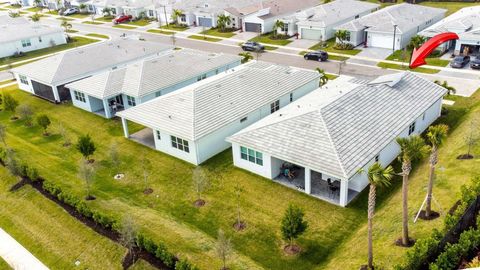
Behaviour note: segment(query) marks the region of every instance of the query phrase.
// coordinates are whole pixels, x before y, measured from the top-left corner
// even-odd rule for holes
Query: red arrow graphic
[[[413,50],[412,55],[410,62],[410,68],[412,69],[420,66],[426,64],[425,58],[437,47],[441,44],[447,41],[459,39],[458,34],[451,32],[445,32],[447,33],[442,33],[435,36],[430,39],[426,42],[419,48]]]

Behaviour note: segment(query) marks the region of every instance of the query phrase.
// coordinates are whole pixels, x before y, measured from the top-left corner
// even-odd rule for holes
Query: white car
[[[75,8],[70,8],[66,9],[63,13],[64,16],[71,15],[79,12],[79,9],[74,7]]]

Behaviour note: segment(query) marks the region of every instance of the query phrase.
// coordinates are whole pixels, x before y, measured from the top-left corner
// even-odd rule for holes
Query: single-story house
[[[480,6],[469,7],[463,8],[453,14],[422,31],[418,34],[430,38],[438,34],[446,32],[453,32],[458,34],[459,39],[443,43],[438,48],[442,53],[450,49],[454,49],[454,54],[466,53],[467,54],[478,54],[480,51]]]
[[[230,147],[225,138],[283,107],[304,95],[318,88],[320,76],[318,72],[263,62],[253,62],[239,66],[234,69],[165,95],[116,114],[122,119],[125,136],[140,142],[160,151],[191,163],[197,165]],[[148,128],[130,136],[128,128],[128,120],[138,123]]]
[[[12,56],[13,55],[37,50],[47,48],[67,43],[66,38],[63,28],[60,27],[44,25],[38,22],[31,22],[22,17],[14,18],[9,17],[9,15],[0,15],[0,58]]]
[[[241,64],[241,56],[205,52],[187,49],[181,50],[174,50],[157,57],[143,60],[130,64],[125,67],[107,71],[66,85],[70,92],[74,106],[90,111],[107,118],[113,118],[116,112],[132,107],[192,84],[211,76],[222,73]]]
[[[70,92],[65,86],[66,84],[89,77],[98,73],[122,67],[129,63],[135,62],[145,58],[157,56],[168,51],[172,50],[172,46],[164,45],[159,43],[136,40],[127,37],[97,43],[59,53],[53,56],[11,69],[17,81],[19,89],[26,91],[53,102],[60,102],[71,99]]]
[[[424,29],[439,21],[444,17],[447,10],[412,4],[402,3],[403,4],[392,5],[379,10],[370,14],[336,27],[336,30],[346,30],[348,34],[346,41],[354,46],[365,44],[369,47],[385,48],[390,49],[401,49],[408,45],[412,37]]]
[[[282,19],[285,25],[284,29],[288,35],[299,34],[299,38],[311,40],[325,41],[334,37],[335,32],[334,28],[349,21],[362,17],[378,9],[380,5],[364,1],[350,0],[336,0],[295,14],[289,18]],[[285,33],[285,31],[280,32]]]
[[[443,97],[447,90],[410,72],[404,72],[382,76],[370,82],[363,82],[357,79],[341,77],[329,83],[321,89],[314,91],[293,103],[231,136],[226,140],[232,143],[232,149],[234,165],[308,194],[344,207],[369,184],[365,173],[361,173],[359,169],[367,170],[373,163],[378,162],[384,166],[389,164],[400,154],[400,149],[396,141],[396,137],[405,137],[422,132],[440,116]]]
[[[171,1],[165,0],[93,0],[89,1],[89,5],[93,6],[93,10],[95,14],[100,15],[104,15],[103,11],[105,7],[106,8],[110,8],[111,12],[111,15],[115,16],[124,14],[128,15],[132,15],[133,18],[137,18],[144,17],[155,19],[159,18],[165,18],[163,11],[171,13]],[[159,13],[161,7],[162,14]]]

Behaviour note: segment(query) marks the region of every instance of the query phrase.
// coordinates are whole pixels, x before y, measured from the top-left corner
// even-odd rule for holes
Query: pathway
[[[0,228],[0,255],[13,269],[18,270],[48,270],[49,268],[47,267],[14,239],[10,235]]]

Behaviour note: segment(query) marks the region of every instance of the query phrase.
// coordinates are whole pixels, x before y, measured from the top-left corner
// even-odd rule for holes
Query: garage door
[[[248,32],[255,32],[260,33],[261,31],[261,24],[255,23],[247,23],[246,21],[245,26],[245,31]]]
[[[370,34],[369,37],[369,45],[370,47],[385,48],[389,48],[391,49],[393,45],[393,37],[380,34]]]
[[[321,30],[313,29],[307,29],[303,28],[301,33],[301,37],[302,39],[315,40],[321,40],[322,36],[322,32]]]
[[[210,27],[212,27],[212,19],[210,18],[199,18],[199,26]]]

